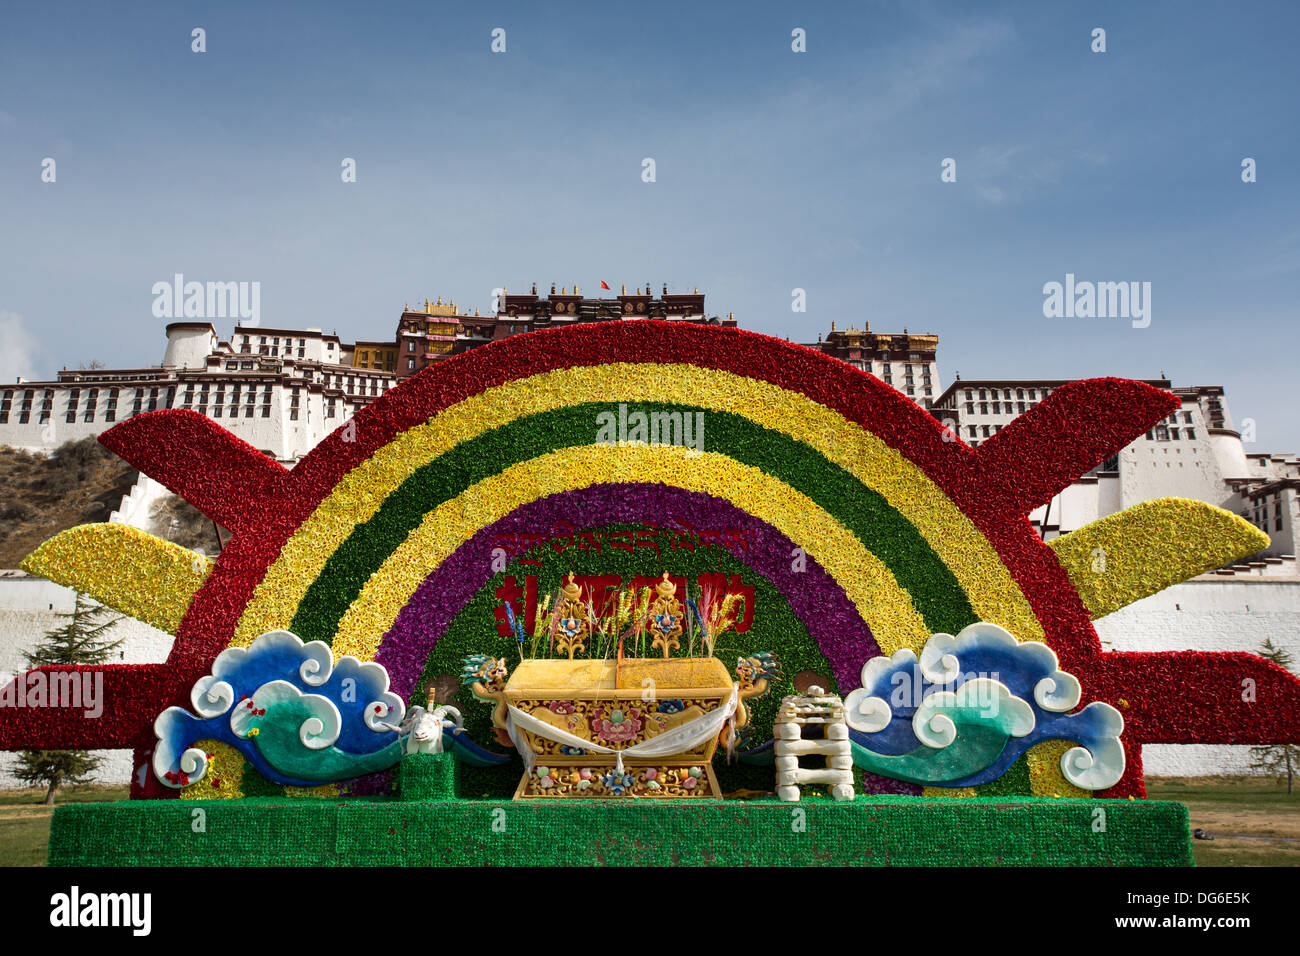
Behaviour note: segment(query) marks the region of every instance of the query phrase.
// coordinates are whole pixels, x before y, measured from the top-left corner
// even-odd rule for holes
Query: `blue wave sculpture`
[[[1077,678],[1059,669],[1057,656],[1044,642],[1020,642],[1004,628],[981,621],[965,628],[956,636],[936,633],[926,643],[919,658],[909,648],[868,661],[862,672],[862,686],[846,695],[845,708],[856,765],[876,774],[917,784],[962,787],[982,785],[999,777],[1035,743],[1060,738],[1078,743],[1061,758],[1062,772],[1070,782],[1088,791],[1112,787],[1122,776],[1126,760],[1119,737],[1124,727],[1121,714],[1107,703],[1093,702],[1074,714],[1082,693]]]
[[[421,707],[408,712],[402,699],[390,691],[388,673],[382,665],[345,656],[335,662],[329,646],[317,640],[306,644],[289,631],[271,631],[256,638],[248,648],[228,648],[215,659],[212,672],[195,683],[190,696],[194,714],[180,707],[168,707],[155,721],[154,773],[165,785],[180,788],[201,779],[208,769],[207,754],[192,745],[201,740],[220,740],[240,752],[261,775],[279,784],[307,787],[350,779],[393,767],[407,751],[418,726],[422,739],[429,736],[428,716]],[[468,739],[458,727],[448,727],[435,710],[444,747],[466,762],[480,767],[509,761],[509,757],[484,750]]]

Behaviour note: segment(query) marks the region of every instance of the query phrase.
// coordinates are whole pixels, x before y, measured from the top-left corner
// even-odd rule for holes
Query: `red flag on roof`
[[[605,281],[601,280],[600,285],[601,290],[610,290],[610,287]]]

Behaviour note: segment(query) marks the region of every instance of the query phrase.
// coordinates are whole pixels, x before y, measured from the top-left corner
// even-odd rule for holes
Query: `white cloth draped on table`
[[[537,756],[522,735],[524,731],[560,744],[582,749],[590,753],[616,755],[615,772],[624,773],[623,756],[638,758],[666,757],[691,750],[720,733],[723,727],[736,711],[738,703],[738,685],[733,684],[733,691],[727,703],[704,715],[630,747],[615,749],[584,739],[531,716],[512,705],[508,705],[507,727],[510,737],[523,759],[527,769],[531,771]]]

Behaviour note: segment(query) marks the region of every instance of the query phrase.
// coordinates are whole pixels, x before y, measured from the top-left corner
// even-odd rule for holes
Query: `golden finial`
[[[479,308],[475,306],[475,311],[474,313],[477,318],[479,315]]]
[[[442,306],[442,302],[440,294],[437,298],[436,305],[438,306]]]
[[[456,306],[454,300],[450,300],[450,306],[454,314],[458,314],[456,310]]]
[[[409,301],[405,301],[404,304],[404,312],[409,312]]]
[[[424,311],[427,315],[430,310],[430,306],[429,301],[426,296],[425,303]]]
[[[674,597],[676,589],[676,585],[669,580],[669,572],[664,570],[662,580],[655,585],[656,591],[661,598],[670,599]]]
[[[626,287],[625,283],[621,285],[621,293],[622,295],[626,295]]]
[[[561,287],[561,293],[562,295],[567,294],[567,292],[566,287]]]
[[[568,600],[578,601],[580,597],[580,588],[574,581],[575,576],[573,571],[569,571],[567,582],[562,589],[563,593]]]
[[[834,320],[832,320],[832,332],[836,331],[836,325]]]
[[[695,287],[694,290],[694,294],[699,294],[699,292],[698,287]]]

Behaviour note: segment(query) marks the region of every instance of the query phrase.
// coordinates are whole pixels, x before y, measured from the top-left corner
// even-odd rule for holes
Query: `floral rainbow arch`
[[[1039,540],[1026,515],[1167,415],[1178,399],[1133,380],[1095,379],[1067,385],[974,450],[918,406],[872,376],[812,350],[740,330],[652,321],[598,323],[512,337],[440,363],[391,390],[287,470],[201,415],[176,409],[137,416],[103,434],[101,442],[233,533],[216,563],[123,525],[82,525],[46,541],[23,566],[177,635],[165,664],[103,666],[106,712],[93,722],[77,712],[0,710],[0,747],[136,747],[138,767],[148,764],[154,718],[168,706],[180,705],[222,652],[279,629],[388,669],[393,693],[406,700],[420,687],[429,659],[458,616],[493,584],[495,541],[578,514],[590,526],[635,524],[655,514],[743,529],[752,545],[734,555],[790,607],[842,694],[859,687],[864,666],[985,621],[1024,642],[1044,642],[1081,686],[1080,706],[1101,702],[1123,714],[1124,775],[1103,796],[1143,796],[1141,748],[1144,743],[1255,743],[1300,741],[1300,682],[1267,661],[1242,653],[1104,653],[1091,621],[1171,584],[1260,550],[1266,542],[1247,522],[1209,505],[1174,499],[1147,502],[1049,543]],[[684,416],[706,424],[699,446],[600,439],[597,417],[619,410]],[[1035,794],[1075,793],[1059,771],[1060,741],[1042,741],[1027,751]],[[135,797],[175,796],[146,773],[132,783]],[[1253,680],[1264,707],[1241,699],[1244,680]]]

